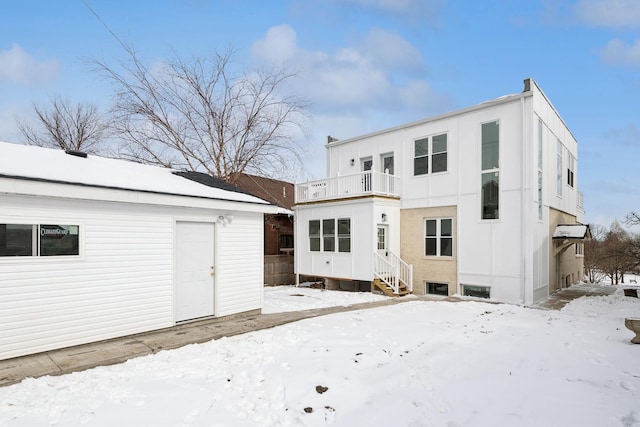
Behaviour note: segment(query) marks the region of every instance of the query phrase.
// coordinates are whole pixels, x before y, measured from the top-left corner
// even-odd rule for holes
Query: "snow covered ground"
[[[402,304],[330,315],[133,359],[125,363],[62,376],[31,379],[0,389],[0,426],[15,426],[323,426],[640,426],[640,346],[629,343],[633,334],[624,327],[624,317],[640,317],[640,299],[624,297],[621,289],[609,296],[577,299],[558,312],[473,301],[457,303],[414,299]],[[325,300],[346,304],[349,298],[374,297],[369,294],[342,293],[290,287],[265,291],[266,310],[302,308],[302,300],[310,303],[305,308],[315,308]]]

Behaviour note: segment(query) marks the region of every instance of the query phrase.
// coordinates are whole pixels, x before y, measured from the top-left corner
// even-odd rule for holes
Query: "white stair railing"
[[[374,254],[374,276],[378,278],[390,288],[393,289],[393,294],[399,294],[400,283],[402,283],[407,286],[407,289],[412,293],[413,271],[412,265],[408,264],[395,254],[389,250],[387,257],[382,256],[376,252]]]

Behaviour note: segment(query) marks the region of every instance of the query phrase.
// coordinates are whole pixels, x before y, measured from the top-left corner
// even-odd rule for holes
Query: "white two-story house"
[[[376,287],[394,294],[404,293],[472,296],[525,304],[534,303],[555,290],[580,281],[583,276],[583,240],[589,237],[589,228],[584,224],[583,196],[578,190],[577,141],[548,99],[533,79],[526,79],[523,93],[505,96],[465,109],[345,140],[330,139],[326,147],[328,178],[296,185],[295,228],[295,266],[297,275],[324,277],[328,288],[369,290]]]

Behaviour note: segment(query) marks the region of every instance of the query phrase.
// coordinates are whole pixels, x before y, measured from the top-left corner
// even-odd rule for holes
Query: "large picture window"
[[[482,170],[481,179],[481,203],[482,219],[499,219],[499,122],[490,122],[482,125],[481,149],[481,166]]]
[[[430,137],[420,139],[414,141],[414,176],[428,174],[430,170],[431,173],[446,172],[448,167],[447,154],[447,134],[441,134]]]
[[[0,224],[0,257],[21,256],[60,256],[79,255],[79,225],[57,225],[15,224]]]
[[[453,222],[451,218],[445,218],[441,219],[425,219],[425,256],[453,256],[453,229],[452,224]]]

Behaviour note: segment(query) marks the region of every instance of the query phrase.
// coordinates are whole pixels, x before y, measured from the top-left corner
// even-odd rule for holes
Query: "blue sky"
[[[248,69],[279,63],[298,71],[295,87],[311,104],[303,155],[308,173],[317,179],[325,175],[324,145],[328,134],[342,139],[469,106],[507,94],[521,92],[523,79],[533,77],[551,100],[579,142],[578,189],[585,194],[586,222],[607,225],[640,206],[640,1],[636,0],[450,0],[291,0],[285,1],[159,0],[120,2],[101,0],[85,0],[120,38],[131,45],[150,63],[170,57],[173,49],[183,56],[204,56],[232,45],[237,51],[236,62]],[[14,118],[29,116],[33,102],[46,104],[49,96],[60,95],[72,101],[108,105],[112,93],[107,83],[87,66],[86,58],[95,57],[115,65],[123,55],[119,45],[81,0],[3,2],[0,20],[0,140],[19,142]]]

